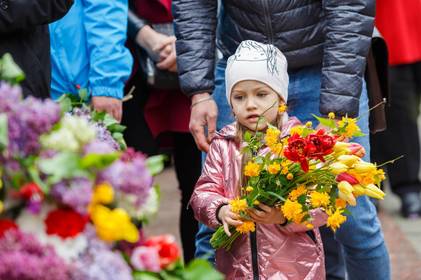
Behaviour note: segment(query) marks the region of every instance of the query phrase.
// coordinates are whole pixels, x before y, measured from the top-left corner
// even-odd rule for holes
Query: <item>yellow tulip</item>
[[[353,185],[353,194],[357,197],[362,195],[366,195],[365,188],[359,184],[355,185]]]
[[[342,155],[338,157],[338,161],[350,167],[357,163],[361,161],[361,160],[358,156],[352,155]]]
[[[360,173],[367,173],[376,172],[377,169],[375,165],[374,164],[362,161],[357,163],[352,167],[354,168],[355,172]]]
[[[367,195],[373,198],[378,199],[384,199],[385,194],[380,188],[373,184],[370,184],[365,187],[365,191],[366,195]]]
[[[340,162],[335,162],[330,165],[330,168],[333,174],[337,175],[341,173],[346,172],[348,170],[348,166]]]
[[[349,153],[350,150],[349,149],[350,144],[346,142],[337,141],[334,147],[334,149],[333,147],[335,153]]]
[[[356,200],[353,194],[352,195],[353,187],[350,183],[349,183],[345,181],[341,181],[338,185],[338,187],[339,193],[338,191],[339,198],[340,198],[348,202],[349,205],[355,206],[356,204]]]

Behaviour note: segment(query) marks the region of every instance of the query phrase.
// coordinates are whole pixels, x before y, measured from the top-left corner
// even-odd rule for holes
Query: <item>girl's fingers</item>
[[[239,215],[235,213],[230,211],[230,212],[227,213],[228,217],[229,217],[235,220],[239,220],[240,218],[240,216]]]
[[[243,222],[239,220],[235,220],[229,217],[228,218],[227,216],[226,221],[229,225],[235,226],[239,226],[243,224]]]
[[[272,208],[264,204],[260,203],[259,206],[259,208],[266,212],[271,212]]]
[[[232,233],[230,233],[228,224],[225,222],[223,222],[223,226],[224,230],[228,237],[229,236],[230,238],[231,234]]]
[[[252,209],[248,212],[250,213],[254,213],[253,214],[259,217],[261,217],[265,216],[266,212],[257,210],[258,209]]]

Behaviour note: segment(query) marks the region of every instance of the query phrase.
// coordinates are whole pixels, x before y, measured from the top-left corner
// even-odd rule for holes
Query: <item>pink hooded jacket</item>
[[[315,227],[313,231],[316,243],[310,236],[306,227],[298,224],[289,224],[285,226],[261,224],[257,224],[255,233],[239,237],[228,252],[222,249],[216,251],[216,267],[229,279],[261,279],[282,280],[286,279],[303,280],[320,280],[325,279],[324,256],[320,234],[317,228],[326,222],[326,215],[322,211],[316,210],[311,213]],[[221,225],[216,216],[219,208],[238,195],[237,184],[241,174],[241,155],[238,145],[234,142],[235,132],[235,125],[231,124],[223,128],[212,141],[201,175],[197,183],[191,199],[191,205],[198,220],[212,228],[216,228]],[[299,123],[296,118],[291,118],[284,124],[282,134],[287,135],[291,127]]]

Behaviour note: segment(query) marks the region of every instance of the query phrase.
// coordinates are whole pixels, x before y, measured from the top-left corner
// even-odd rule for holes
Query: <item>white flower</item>
[[[60,129],[66,129],[72,132],[72,133],[81,145],[87,144],[88,143],[95,139],[95,129],[85,118],[77,116],[67,115],[63,117],[62,122],[62,128]]]
[[[145,203],[140,206],[136,206],[137,197],[135,195],[119,192],[116,195],[116,200],[117,206],[126,210],[130,216],[140,219],[147,219],[151,217],[158,212],[159,204],[159,188],[154,186],[149,192],[148,197]]]
[[[16,222],[19,228],[23,232],[33,234],[41,244],[53,246],[57,254],[69,263],[75,260],[87,249],[88,243],[87,237],[82,233],[72,238],[63,239],[56,235],[49,235],[46,233],[46,229],[44,221],[49,211],[55,208],[51,205],[43,205],[43,206],[39,214],[34,214],[26,210],[22,211]]]
[[[55,131],[48,135],[41,138],[42,145],[46,148],[51,149],[53,149],[57,151],[67,151],[74,152],[78,151],[80,147],[78,142],[70,130],[61,129],[56,131]]]

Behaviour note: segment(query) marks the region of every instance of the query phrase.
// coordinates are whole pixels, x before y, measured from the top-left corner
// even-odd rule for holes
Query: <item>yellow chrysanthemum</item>
[[[287,111],[287,105],[285,104],[283,104],[279,106],[278,111],[279,113],[283,113]]]
[[[285,218],[296,223],[301,223],[302,220],[304,216],[303,210],[301,204],[295,201],[290,201],[292,200],[287,199],[283,206],[281,208],[283,214]]]
[[[343,209],[337,209],[333,214],[329,213],[329,210],[328,212],[329,218],[328,216],[327,222],[327,226],[331,228],[334,231],[336,231],[340,226],[342,224],[347,220],[347,217],[343,215],[342,216]]]
[[[303,185],[299,185],[296,189],[292,190],[288,197],[290,200],[295,201],[302,195],[307,193],[307,188]]]
[[[271,164],[267,167],[267,169],[270,174],[276,175],[275,174],[279,173],[279,172],[281,168],[280,164],[279,164],[275,162]]]
[[[288,167],[284,166],[286,167],[283,167],[281,172],[284,176],[285,175],[289,173],[289,171]]]
[[[334,112],[330,112],[328,115],[328,118],[331,119],[335,119],[335,117],[336,117]]]
[[[254,202],[253,200],[253,205],[257,206],[258,205],[260,204],[260,201],[256,200]]]
[[[338,123],[339,128],[345,128],[344,136],[348,137],[352,137],[356,132],[362,132],[357,124],[357,119],[354,118],[342,117],[342,121],[341,119]]]
[[[265,141],[266,145],[268,146],[272,146],[278,143],[280,132],[281,134],[280,130],[274,127],[270,127],[266,130]]]
[[[230,206],[231,211],[238,214],[239,213],[246,210],[248,207],[247,202],[245,199],[241,199],[237,198],[237,199],[230,200],[229,204]]]
[[[308,128],[312,128],[312,124],[313,125],[311,121],[307,121],[309,122],[306,122],[305,126]]]
[[[303,131],[303,127],[301,126],[294,126],[296,127],[292,127],[290,130],[290,134],[292,135],[296,134],[301,135]]]
[[[124,240],[133,243],[138,241],[139,237],[138,229],[136,227],[131,221],[129,216],[125,210],[120,208],[110,209],[102,205],[96,205],[93,209],[91,216],[92,221],[96,229],[98,236],[103,240],[109,242]]]
[[[243,221],[243,224],[239,226],[236,227],[237,232],[244,234],[255,231],[255,223],[252,221]]]
[[[291,173],[288,173],[286,177],[288,180],[292,180],[294,177],[295,176]]]
[[[310,229],[314,229],[314,225],[310,223],[306,223],[305,225],[307,229],[312,230]]]
[[[2,201],[0,201],[0,213],[2,213],[4,209],[4,205]]]
[[[246,192],[251,192],[255,189],[253,187],[249,186],[248,186],[245,188]]]
[[[282,154],[284,145],[282,143],[279,143],[269,146],[270,149],[273,154],[278,155],[278,156]]]
[[[330,198],[330,196],[325,192],[319,192],[315,191],[310,194],[310,200],[311,204],[314,208],[321,207],[325,207],[329,204]]]
[[[255,177],[259,175],[260,173],[260,165],[251,161],[249,161],[246,165],[244,169],[244,175],[250,177]]]

